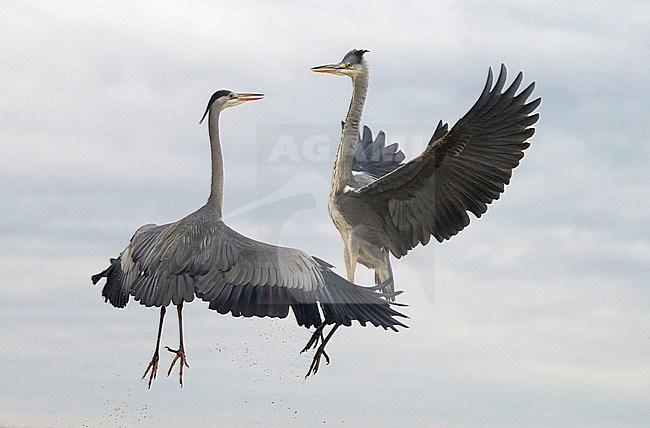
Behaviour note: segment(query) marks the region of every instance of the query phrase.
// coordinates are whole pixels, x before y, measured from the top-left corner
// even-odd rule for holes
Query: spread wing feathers
[[[364,126],[363,133],[358,145],[352,165],[352,170],[368,174],[375,178],[378,178],[394,170],[399,167],[405,158],[404,154],[399,148],[397,142],[386,146],[386,134],[381,130],[374,141],[373,139],[372,132],[367,126]]]
[[[352,320],[392,329],[404,325],[393,317],[403,315],[393,309],[380,293],[349,283],[331,270],[331,266],[296,249],[275,246],[250,239],[229,228],[221,221],[211,221],[199,211],[176,223],[161,226],[147,225],[138,230],[125,250],[106,270],[92,277],[93,283],[97,283],[102,277],[108,278],[101,295],[115,307],[125,307],[130,295],[146,306],[164,306],[192,301],[195,296],[209,303],[209,308],[224,314],[230,313],[234,316],[286,317],[291,308],[299,325],[310,327],[322,324],[321,309],[326,323],[350,325]]]
[[[540,97],[526,104],[534,88],[534,82],[516,95],[524,75],[520,72],[510,86],[502,92],[507,74],[506,67],[502,64],[498,80],[492,88],[493,74],[490,68],[484,90],[472,108],[448,131],[448,125],[440,121],[427,147],[422,154],[383,177],[364,187],[347,190],[350,195],[365,199],[368,204],[383,214],[388,230],[397,230],[398,242],[391,242],[391,252],[397,257],[404,256],[406,252],[420,243],[426,245],[432,235],[440,242],[453,236],[469,224],[468,211],[479,217],[487,211],[487,205],[499,198],[529,144],[526,140],[534,134],[533,124],[537,122],[539,114],[531,114],[541,102]]]

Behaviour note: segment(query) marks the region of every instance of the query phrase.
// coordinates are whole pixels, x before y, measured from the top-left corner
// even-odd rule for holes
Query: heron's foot
[[[382,288],[380,292],[381,296],[380,297],[388,301],[389,302],[395,302],[395,296],[401,293],[396,293],[388,290],[393,290],[391,289],[393,288],[389,289],[387,286],[386,288]]]
[[[152,382],[156,377],[158,366],[159,357],[158,352],[156,352],[153,357],[151,361],[149,363],[142,377],[142,379],[146,379],[145,378],[150,371],[150,374],[148,382],[148,386],[149,390],[151,388],[151,384]]]
[[[314,356],[308,372],[305,377],[306,378],[313,374],[314,376],[317,373],[320,365],[321,358],[325,356],[326,364],[329,365],[330,361],[329,357],[325,351],[326,342],[323,342],[318,348]]]
[[[309,350],[309,349],[316,348],[318,345],[319,340],[323,343],[325,339],[323,334],[324,324],[321,324],[312,335],[305,347],[299,353],[303,353]]]
[[[394,284],[392,278],[385,281],[381,284],[379,285],[385,284],[381,291],[385,299],[390,302],[394,302],[395,300],[395,296],[399,294],[401,294],[401,292],[395,292]]]
[[[179,381],[182,388],[183,384],[183,372],[184,366],[189,368],[183,348],[179,348],[177,351],[173,349],[166,345],[165,349],[176,354],[169,368],[168,373],[168,377],[170,375],[175,364],[180,359],[179,374]]]

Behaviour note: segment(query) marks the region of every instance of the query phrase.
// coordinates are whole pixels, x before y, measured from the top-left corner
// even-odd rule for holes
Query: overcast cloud
[[[3,2],[0,6],[1,93],[0,220],[0,426],[238,426],[647,427],[650,422],[650,289],[650,230],[647,225],[650,202],[650,6],[647,1],[460,1],[262,3],[242,0],[178,2]],[[489,68],[507,64],[511,81],[520,69],[543,99],[532,144],[501,200],[451,241],[417,248],[393,266],[410,328],[397,333],[357,326],[341,330],[328,347],[332,362],[311,379],[303,380],[312,356],[298,354],[311,334],[288,320],[237,319],[212,312],[200,301],[184,307],[188,365],[181,390],[175,373],[163,376],[172,354],[162,355],[160,375],[149,391],[140,379],[155,345],[158,311],[132,302],[125,311],[106,305],[89,278],[117,256],[140,224],[173,222],[204,204],[209,192],[209,154],[207,128],[197,124],[211,94],[218,89],[264,92],[266,99],[226,111],[220,120],[226,169],[224,212],[230,226],[256,239],[298,247],[343,267],[342,244],[325,208],[332,163],[351,90],[349,79],[311,74],[309,67],[337,61],[351,48],[370,49],[371,83],[363,122],[399,142],[409,158],[419,154],[440,118],[453,124],[478,98]],[[162,345],[177,345],[175,317],[168,316]],[[373,275],[361,267],[358,282],[370,283]]]

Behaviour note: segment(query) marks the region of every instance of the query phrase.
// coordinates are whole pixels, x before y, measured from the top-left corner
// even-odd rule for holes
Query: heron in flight
[[[311,71],[351,77],[353,92],[335,160],[328,205],[329,213],[343,240],[347,279],[353,283],[357,262],[374,270],[376,284],[386,283],[386,291],[393,291],[394,285],[390,253],[399,259],[419,244],[426,245],[432,236],[439,242],[449,239],[470,224],[469,211],[478,218],[486,212],[490,203],[499,198],[529,144],[526,140],[534,134],[533,124],[537,122],[539,114],[532,114],[541,102],[540,98],[526,102],[534,89],[534,82],[517,94],[523,78],[521,71],[507,89],[503,90],[507,74],[504,64],[494,86],[491,68],[484,89],[476,102],[451,129],[440,120],[425,150],[409,162],[395,165],[397,158],[381,160],[389,167],[379,171],[362,167],[354,171],[355,159],[360,141],[360,123],[369,83],[368,65],[364,57],[367,50],[354,50],[347,53],[340,63],[312,67]],[[362,142],[370,131],[365,127]]]
[[[177,309],[179,332],[179,349],[165,348],[175,355],[168,371],[169,376],[175,364],[179,361],[179,383],[183,386],[183,367],[188,367],[184,345],[182,316],[183,304],[197,297],[209,303],[209,308],[223,314],[248,317],[286,317],[291,309],[299,325],[308,328],[333,324],[350,326],[354,319],[364,327],[366,323],[396,331],[398,326],[407,327],[394,317],[406,317],[392,308],[391,304],[373,287],[365,288],[349,282],[332,271],[332,265],[297,249],[281,247],[257,241],[240,234],[226,225],[222,218],[224,172],[219,134],[219,117],[223,109],[263,98],[263,94],[249,93],[237,93],[227,90],[221,90],[214,93],[210,99],[201,122],[208,116],[212,166],[211,190],[207,203],[196,211],[176,222],[162,225],[148,224],[139,228],[124,251],[102,272],[92,276],[93,284],[107,278],[101,294],[106,301],[119,308],[125,307],[130,296],[147,307],[154,306],[160,308],[159,326],[154,354],[143,375],[143,380],[149,374],[148,384],[150,388],[158,370],[160,339],[166,308],[172,303]],[[323,344],[318,348],[308,374],[316,372],[322,354],[328,359]]]

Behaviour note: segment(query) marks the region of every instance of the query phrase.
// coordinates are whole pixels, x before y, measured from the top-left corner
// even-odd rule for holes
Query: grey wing
[[[101,294],[116,307],[125,307],[129,294],[146,306],[166,306],[192,300],[195,295],[209,303],[209,307],[223,314],[230,313],[235,316],[286,317],[291,308],[299,325],[310,327],[322,324],[321,310],[326,322],[350,325],[352,320],[393,329],[397,326],[404,326],[393,316],[404,316],[391,308],[389,303],[377,292],[349,283],[331,270],[331,266],[296,249],[281,247],[259,242],[244,236],[231,229],[221,221],[215,221],[200,210],[176,223],[160,226],[150,225],[139,228],[128,247],[105,271],[92,277],[95,284],[104,276],[108,279]]]
[[[541,102],[540,98],[526,103],[534,88],[534,82],[516,95],[524,75],[520,72],[510,86],[502,93],[507,73],[503,64],[496,84],[492,88],[493,76],[490,68],[484,90],[474,106],[448,132],[448,125],[440,122],[428,146],[421,155],[367,186],[346,192],[351,196],[361,198],[383,216],[387,228],[396,231],[389,249],[395,256],[400,257],[419,244],[426,245],[432,235],[440,242],[455,235],[470,223],[468,211],[479,217],[487,211],[487,205],[499,198],[529,144],[526,140],[534,134],[532,126],[540,116],[532,113]]]
[[[313,325],[312,320],[320,320],[318,309],[310,297],[323,281],[322,275],[313,262],[306,254],[300,251],[259,242],[246,237],[225,226],[222,236],[214,249],[214,260],[205,273],[197,279],[196,293],[202,300],[210,302],[209,308],[223,314],[230,313],[235,316],[286,317],[292,307],[300,324]]]
[[[106,283],[102,290],[102,296],[115,307],[122,308],[128,303],[129,297],[132,293],[132,287],[138,280],[145,276],[141,268],[140,258],[142,253],[146,253],[153,243],[160,239],[161,234],[174,224],[168,224],[159,226],[154,224],[149,224],[141,227],[135,232],[127,248],[116,258],[111,258],[109,268],[91,277],[93,284],[97,284],[102,278],[106,277]],[[152,299],[146,299],[142,302],[150,306],[155,304]],[[138,256],[138,260],[134,260],[134,253]]]
[[[92,277],[93,283],[97,283],[103,276],[107,278],[102,294],[106,300],[117,307],[125,307],[131,295],[144,306],[166,306],[172,303],[176,305],[193,300],[195,296],[193,278],[188,268],[200,260],[203,254],[195,251],[195,246],[191,241],[192,231],[187,222],[182,221],[163,225],[150,224],[140,227],[135,233],[126,249],[115,259],[111,259],[111,265],[104,271]]]
[[[299,325],[307,327],[320,325],[323,321],[321,313],[326,323],[349,325],[353,319],[364,325],[368,322],[374,325],[392,329],[403,324],[393,317],[403,315],[391,308],[389,303],[378,293],[350,283],[332,271],[330,265],[297,249],[275,246],[250,239],[228,228],[222,246],[228,249],[217,259],[217,265],[197,281],[197,295],[210,303],[209,307],[223,314],[230,313],[235,316],[286,317],[291,308]]]
[[[352,165],[352,171],[355,172],[368,174],[376,179],[394,170],[399,167],[405,158],[404,154],[399,148],[397,142],[386,146],[386,134],[381,130],[374,141],[372,131],[365,125],[358,145]]]

